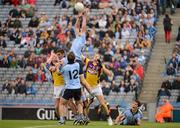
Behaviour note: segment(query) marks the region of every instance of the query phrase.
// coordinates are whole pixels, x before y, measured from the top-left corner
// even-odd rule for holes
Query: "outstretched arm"
[[[80,80],[82,84],[91,95],[92,93],[91,92],[91,88],[87,81],[85,79],[83,75],[80,75]]]
[[[47,60],[46,63],[49,64],[51,63],[53,59],[57,59],[58,58],[56,54],[55,55],[54,51],[51,51],[51,55],[50,56]]]
[[[82,27],[82,34],[86,33],[87,20],[87,12],[85,11],[83,16]]]
[[[76,20],[75,27],[75,32],[78,36],[79,35],[80,27],[80,18],[82,15],[82,13],[79,13]]]

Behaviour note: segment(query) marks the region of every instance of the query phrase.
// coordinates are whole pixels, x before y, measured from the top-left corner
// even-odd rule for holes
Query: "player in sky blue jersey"
[[[74,99],[76,103],[78,112],[79,113],[79,117],[81,117],[82,122],[84,121],[83,118],[83,108],[81,100],[81,86],[80,82],[84,83],[82,85],[91,93],[90,85],[88,84],[84,78],[83,72],[82,68],[79,63],[75,62],[75,54],[72,52],[70,52],[67,56],[68,63],[66,65],[62,66],[58,66],[59,68],[60,73],[64,76],[65,84],[65,90],[63,94],[62,98],[60,102],[60,124],[65,124],[65,122],[63,110],[64,106],[67,105],[69,99]]]
[[[128,125],[139,125],[141,124],[141,120],[143,116],[141,111],[139,110],[140,104],[141,103],[137,100],[135,100],[132,104],[131,108],[127,109],[121,114],[116,118],[115,123],[115,124]]]
[[[75,31],[76,37],[72,43],[72,45],[70,51],[72,51],[75,55],[77,61],[81,61],[82,51],[85,46],[86,40],[86,25],[87,27],[86,23],[86,19],[87,17],[86,13],[88,12],[85,11],[81,13],[80,13],[77,18],[75,26]],[[81,18],[82,16],[82,29],[80,26]]]

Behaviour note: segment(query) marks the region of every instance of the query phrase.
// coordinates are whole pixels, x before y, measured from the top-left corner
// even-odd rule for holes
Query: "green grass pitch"
[[[68,121],[67,120],[66,125],[62,126],[58,125],[57,122],[58,121],[46,121],[28,120],[1,120],[0,123],[0,128],[111,128],[109,127],[114,128],[180,128],[180,123],[168,123],[160,124],[156,123],[142,122],[142,125],[140,126],[118,126],[120,125],[109,126],[108,127],[107,122],[99,121],[93,121],[87,126],[74,126],[72,121]]]

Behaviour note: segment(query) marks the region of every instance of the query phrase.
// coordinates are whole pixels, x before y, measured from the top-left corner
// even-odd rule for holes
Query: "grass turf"
[[[87,126],[74,126],[72,121],[68,121],[67,120],[66,125],[62,126],[58,125],[57,122],[58,121],[46,121],[28,120],[1,120],[0,123],[0,128],[76,128],[74,127],[81,128],[85,128],[83,127],[90,128],[110,128],[108,127],[116,128],[180,128],[180,123],[166,123],[162,124],[146,122],[142,122],[142,125],[140,126],[118,126],[120,125],[108,126],[107,123],[108,122],[97,121],[93,121]]]

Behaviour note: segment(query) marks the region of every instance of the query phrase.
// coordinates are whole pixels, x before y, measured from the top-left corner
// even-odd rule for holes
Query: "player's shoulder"
[[[132,109],[128,108],[123,112],[126,113],[130,113],[132,111],[130,110]]]

